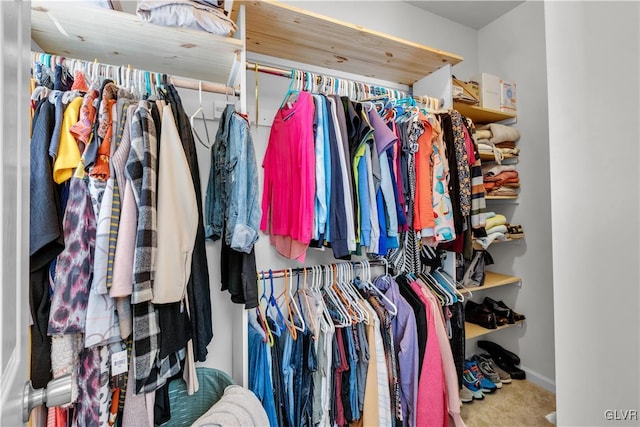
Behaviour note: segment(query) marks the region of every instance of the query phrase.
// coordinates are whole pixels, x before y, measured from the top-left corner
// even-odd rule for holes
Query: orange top
[[[432,140],[432,126],[424,115],[420,112],[420,119],[424,126],[424,131],[417,140],[418,146],[418,150],[415,155],[416,181],[416,189],[414,209],[414,217],[413,226],[416,231],[435,227],[435,223],[432,199],[432,181],[431,156],[433,151]]]

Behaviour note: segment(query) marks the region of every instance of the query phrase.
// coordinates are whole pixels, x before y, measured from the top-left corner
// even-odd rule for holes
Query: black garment
[[[446,148],[446,154],[449,165],[450,174],[449,175],[449,191],[454,219],[455,229],[456,235],[460,235],[463,233],[464,221],[460,207],[460,201],[458,195],[460,190],[457,164],[456,159],[456,153],[451,116],[448,114],[441,115],[442,121],[442,126],[444,141]]]
[[[31,360],[30,365],[30,378],[35,389],[46,387],[47,383],[52,379],[51,368],[51,337],[47,335],[48,323],[50,308],[49,282],[48,277],[49,269],[48,265],[36,270],[30,271],[29,286],[29,294],[31,313],[33,320],[30,337],[31,343],[30,356]]]
[[[159,348],[160,350],[159,357],[164,358],[182,349],[186,348],[188,340],[193,338],[192,327],[189,315],[182,301],[180,302],[165,304],[155,304],[154,306],[158,313],[159,325],[161,333],[159,336]]]
[[[223,237],[221,240],[221,275],[222,291],[228,290],[231,295],[232,302],[240,304],[245,304],[246,309],[256,308],[258,304],[256,264],[255,255],[255,248],[253,248],[249,254],[232,249]]]
[[[45,98],[37,104],[32,125],[30,168],[30,261],[29,294],[31,315],[34,323],[31,327],[31,352],[30,377],[35,388],[45,387],[52,378],[51,371],[51,338],[47,335],[50,306],[49,281],[49,265],[65,247],[62,229],[62,210],[60,204],[59,188],[52,180],[52,159],[47,155],[55,123],[55,106]]]
[[[191,276],[187,285],[187,292],[191,315],[191,322],[193,334],[194,357],[196,361],[206,361],[207,347],[213,336],[209,273],[206,254],[201,184],[195,144],[188,117],[183,109],[181,101],[177,91],[173,85],[168,85],[167,90],[167,96],[170,103],[185,153],[190,169],[195,192],[198,210],[198,228],[192,256]]]
[[[426,347],[427,333],[427,325],[426,308],[419,298],[410,287],[409,280],[403,275],[396,277],[396,280],[399,286],[400,293],[412,307],[416,321],[419,356],[419,368],[418,372],[422,373],[422,366]]]
[[[465,329],[464,325],[465,321],[463,304],[459,302],[449,306],[452,316],[450,320],[452,335],[450,339],[450,343],[454,361],[458,377],[458,384],[461,389],[462,383],[463,368],[465,357]]]
[[[168,380],[163,386],[156,390],[155,394],[154,415],[154,424],[159,425],[168,422],[171,418],[171,411],[169,395],[169,388],[170,380]]]
[[[337,143],[337,135],[333,119],[327,120],[328,126],[328,133],[330,141],[331,171],[331,188],[329,212],[330,217],[330,241],[333,254],[336,259],[350,259],[350,254],[347,241],[348,237],[347,229],[345,203],[344,202],[343,179],[341,172],[339,153]],[[323,99],[328,110],[331,111],[329,102],[323,95]]]
[[[313,427],[313,397],[314,389],[313,374],[317,369],[317,356],[311,333],[307,329],[302,337],[298,337],[298,340],[302,339],[302,382],[300,392],[300,426],[305,427]]]

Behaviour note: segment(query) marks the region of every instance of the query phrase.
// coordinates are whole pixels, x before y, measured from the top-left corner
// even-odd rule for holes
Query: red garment
[[[277,113],[271,128],[270,136],[263,163],[264,173],[264,182],[262,204],[262,217],[260,229],[270,235],[271,243],[281,255],[303,262],[312,234],[315,194],[315,160],[313,127],[314,111],[314,103],[310,94],[304,91],[299,93],[297,100],[292,104],[287,103]]]
[[[99,96],[99,92],[96,90],[92,90],[85,95],[83,101],[80,111],[79,120],[69,130],[71,134],[75,137],[78,142],[84,144],[80,151],[82,152],[84,147],[88,144],[94,122],[96,115],[96,109],[92,102]]]

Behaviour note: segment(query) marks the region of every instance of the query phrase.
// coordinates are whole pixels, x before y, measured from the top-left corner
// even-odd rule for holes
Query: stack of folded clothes
[[[482,165],[483,179],[483,183],[487,196],[517,196],[519,191],[520,183],[518,172],[513,164],[506,165],[500,164],[489,163]]]
[[[517,128],[496,123],[492,123],[478,128],[475,133],[475,137],[478,144],[479,153],[483,159],[489,158],[493,158],[499,165],[503,159],[517,157],[520,150],[516,146],[516,141],[520,138],[520,134]]]
[[[138,2],[136,13],[139,18],[145,21],[159,25],[180,27],[206,31],[210,33],[222,36],[231,36],[237,28],[234,22],[228,17],[226,12],[223,7],[224,3],[217,0],[146,0]]]
[[[485,229],[488,236],[484,237],[476,238],[476,241],[486,250],[492,242],[496,240],[506,240],[508,231],[507,226],[507,221],[505,216],[501,214],[497,214],[494,212],[486,212],[486,222]]]

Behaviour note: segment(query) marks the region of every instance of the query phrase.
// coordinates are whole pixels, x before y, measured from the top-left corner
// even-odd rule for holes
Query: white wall
[[[495,290],[483,292],[482,297],[486,294],[501,298],[518,312],[526,314],[527,320],[523,328],[511,328],[483,338],[495,341],[520,355],[522,360],[522,366],[528,370],[528,378],[552,390],[555,373],[554,359],[552,262],[551,245],[551,222],[547,110],[547,84],[545,59],[544,4],[540,2],[525,2],[478,31],[479,70],[516,82],[518,117],[515,127],[522,133],[518,145],[521,150],[518,169],[522,186],[518,204],[488,202],[488,208],[504,214],[511,223],[524,225],[525,239],[519,242],[492,245],[489,250],[496,263],[490,270],[522,277],[522,287],[510,286]],[[474,342],[468,342],[469,352],[477,348]]]
[[[553,237],[557,405],[558,425],[639,425],[638,416],[623,421],[623,410],[640,410],[639,286],[640,281],[639,190],[638,101],[640,93],[639,34],[640,4],[636,2],[547,2],[545,6],[549,111],[551,189]],[[608,420],[606,410],[619,410],[608,415],[619,420]]]

